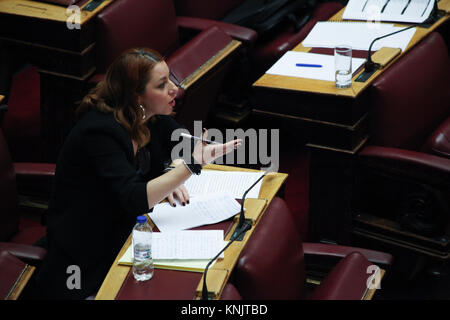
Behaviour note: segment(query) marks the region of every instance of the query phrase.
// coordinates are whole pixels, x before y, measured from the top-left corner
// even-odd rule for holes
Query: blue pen
[[[321,68],[322,66],[323,65],[313,64],[309,64],[297,63],[296,66],[299,67],[310,67]]]

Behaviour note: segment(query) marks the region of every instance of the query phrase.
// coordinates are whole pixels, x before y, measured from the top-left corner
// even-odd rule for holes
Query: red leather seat
[[[361,170],[358,178],[359,184],[356,189],[361,191],[355,207],[358,233],[366,238],[371,237],[379,245],[389,243],[400,250],[416,252],[416,257],[424,254],[429,257],[446,260],[450,249],[447,238],[450,234],[449,214],[450,200],[450,159],[449,155],[450,109],[450,61],[446,45],[439,33],[434,32],[424,39],[375,80],[370,89],[370,140],[358,155]],[[371,217],[377,217],[378,224],[370,223]]]
[[[221,295],[220,300],[242,300],[242,298],[240,294],[236,288],[232,283],[227,283]]]
[[[41,224],[40,219],[28,219],[20,215],[18,191],[16,181],[16,175],[27,184],[25,190],[29,191],[35,189],[44,193],[49,191],[50,181],[54,175],[55,165],[42,163],[12,163],[10,155],[2,132],[0,129],[0,193],[2,196],[0,198],[0,217],[1,221],[0,226],[0,241],[11,242],[10,243],[31,245],[41,238],[45,235],[45,227]]]
[[[25,284],[29,281],[23,276],[25,270],[27,269],[27,265],[19,259],[11,254],[7,251],[0,251],[0,274],[2,275],[0,278],[0,300],[17,300],[21,293],[23,289],[20,285]]]
[[[8,111],[4,114],[0,124],[8,143],[11,155],[14,161],[41,161],[44,159],[43,148],[44,144],[41,135],[40,100],[40,79],[36,67],[32,66],[28,66],[12,77],[11,88],[9,92],[9,98],[7,102],[8,107]]]
[[[155,50],[164,55],[174,77],[174,81],[183,84],[183,80],[191,76],[231,43],[232,38],[219,28],[211,26],[187,39],[183,38],[184,34],[180,28],[172,1],[162,0],[117,0],[105,8],[97,17],[97,67],[100,74],[105,72],[114,59],[127,49],[134,47],[147,47]],[[211,107],[219,92],[225,76],[234,56],[231,54],[217,64],[212,70],[189,86],[180,90],[177,97],[176,118],[190,130],[194,120],[206,121]],[[95,75],[93,80],[98,81],[103,76]]]
[[[22,278],[22,274],[25,269],[27,264],[38,266],[46,255],[46,249],[32,245],[44,236],[46,232],[45,228],[38,220],[21,217],[18,202],[19,203],[16,180],[16,173],[28,183],[26,190],[33,190],[36,186],[34,183],[46,181],[54,175],[55,165],[40,163],[19,163],[13,164],[1,128],[0,131],[0,243],[0,298],[9,299],[11,290],[16,289],[18,283],[22,281],[25,284],[29,281]],[[41,188],[44,186],[40,183],[38,184]],[[48,186],[43,189],[48,191]],[[47,179],[41,180],[42,176]],[[20,290],[16,292],[20,295]]]
[[[370,275],[367,269],[375,263],[387,266],[393,262],[390,254],[363,249],[333,245],[303,243],[286,204],[281,198],[274,198],[266,212],[253,232],[251,239],[242,252],[231,276],[232,282],[244,300],[251,299],[303,299],[307,298],[316,299],[361,299],[365,294],[367,287],[367,281]],[[305,267],[310,257],[315,255],[331,257],[341,259],[320,285],[310,295],[306,289],[306,280],[308,271]]]

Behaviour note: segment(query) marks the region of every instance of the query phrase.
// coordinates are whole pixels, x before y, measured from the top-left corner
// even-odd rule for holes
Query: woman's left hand
[[[182,184],[173,191],[167,196],[167,198],[169,202],[172,207],[176,207],[176,203],[175,199],[177,199],[180,204],[184,206],[189,203],[189,194],[185,186]]]

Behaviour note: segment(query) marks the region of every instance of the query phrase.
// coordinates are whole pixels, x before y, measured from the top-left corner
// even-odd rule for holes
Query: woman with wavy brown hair
[[[77,111],[79,120],[66,139],[58,159],[52,196],[50,201],[47,222],[47,254],[37,278],[37,298],[78,299],[94,294],[101,284],[121,247],[129,235],[138,215],[148,212],[156,204],[167,197],[170,203],[175,205],[175,197],[181,205],[189,205],[189,196],[183,185],[184,181],[206,164],[238,147],[241,141],[235,140],[219,145],[196,145],[192,154],[192,163],[170,159],[172,131],[181,127],[171,117],[178,88],[169,78],[169,69],[163,58],[157,53],[149,49],[130,49],[121,55],[109,68],[105,77],[82,101]],[[72,270],[80,270],[79,286],[70,283]],[[172,170],[164,173],[164,160],[172,160]]]

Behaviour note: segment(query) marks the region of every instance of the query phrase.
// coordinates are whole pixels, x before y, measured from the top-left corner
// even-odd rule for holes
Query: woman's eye
[[[163,89],[165,87],[166,83],[167,82],[163,82],[157,87]]]

